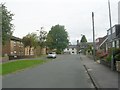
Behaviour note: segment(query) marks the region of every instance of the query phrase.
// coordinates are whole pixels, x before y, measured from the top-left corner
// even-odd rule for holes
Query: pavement
[[[89,58],[84,55],[80,55],[80,57],[83,63],[86,67],[95,84],[97,87],[98,88],[119,88],[120,84],[120,83],[117,82],[120,80],[120,77],[118,73],[119,72],[113,71],[108,67],[97,62],[96,62],[93,60]]]
[[[3,76],[2,79],[2,87],[5,88],[94,88],[94,87],[83,65],[79,55],[58,55],[56,59],[51,60],[51,61],[35,67],[23,70],[23,71],[18,72]]]

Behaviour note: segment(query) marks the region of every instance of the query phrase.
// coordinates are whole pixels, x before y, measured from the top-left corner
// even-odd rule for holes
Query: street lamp
[[[112,43],[113,45],[112,32],[112,26],[111,15],[110,2],[109,0],[108,1],[109,14],[110,25],[111,37],[111,43],[110,41],[111,45],[111,54],[112,52],[111,59],[111,70],[114,70],[114,65],[113,52],[113,47]]]
[[[93,48],[94,46],[93,51],[93,55],[94,61],[96,61],[95,54],[96,45],[95,44],[95,36],[94,23],[94,12],[92,12],[92,18],[93,30]]]

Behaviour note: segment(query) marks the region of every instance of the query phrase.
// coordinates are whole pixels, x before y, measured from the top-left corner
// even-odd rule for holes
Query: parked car
[[[49,54],[48,52],[47,58],[56,58],[56,52],[50,52]]]

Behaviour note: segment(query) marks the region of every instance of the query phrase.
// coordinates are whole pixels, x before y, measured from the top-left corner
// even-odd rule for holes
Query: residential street
[[[109,0],[105,1],[95,0],[90,1],[90,0],[57,0],[29,0],[20,0],[20,2],[13,0],[11,2],[8,0],[2,0],[0,7],[0,24],[1,28],[0,32],[1,40],[1,44],[0,53],[1,51],[0,60],[0,86],[4,89],[15,88],[39,88],[69,88],[86,89],[99,90],[103,89],[120,90],[120,0]]]
[[[39,65],[33,68],[26,69],[26,70],[11,74],[4,76],[2,80],[3,80],[3,88],[93,88],[93,85],[86,71],[80,58],[80,55],[58,55],[56,59],[53,60],[42,65]]]

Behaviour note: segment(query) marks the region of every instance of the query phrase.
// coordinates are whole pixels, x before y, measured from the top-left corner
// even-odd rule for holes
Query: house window
[[[74,50],[74,48],[71,49]]]
[[[115,47],[115,41],[112,42],[112,47]]]
[[[73,52],[72,52],[73,54],[75,53]]]
[[[14,46],[16,46],[16,42],[14,40]]]
[[[119,48],[119,40],[117,40],[116,43],[116,47]]]
[[[16,53],[16,51],[13,52]]]
[[[66,49],[69,50],[69,48]]]
[[[117,41],[115,39],[114,43],[115,41],[115,49],[117,46]]]
[[[10,53],[13,54],[13,52]]]

